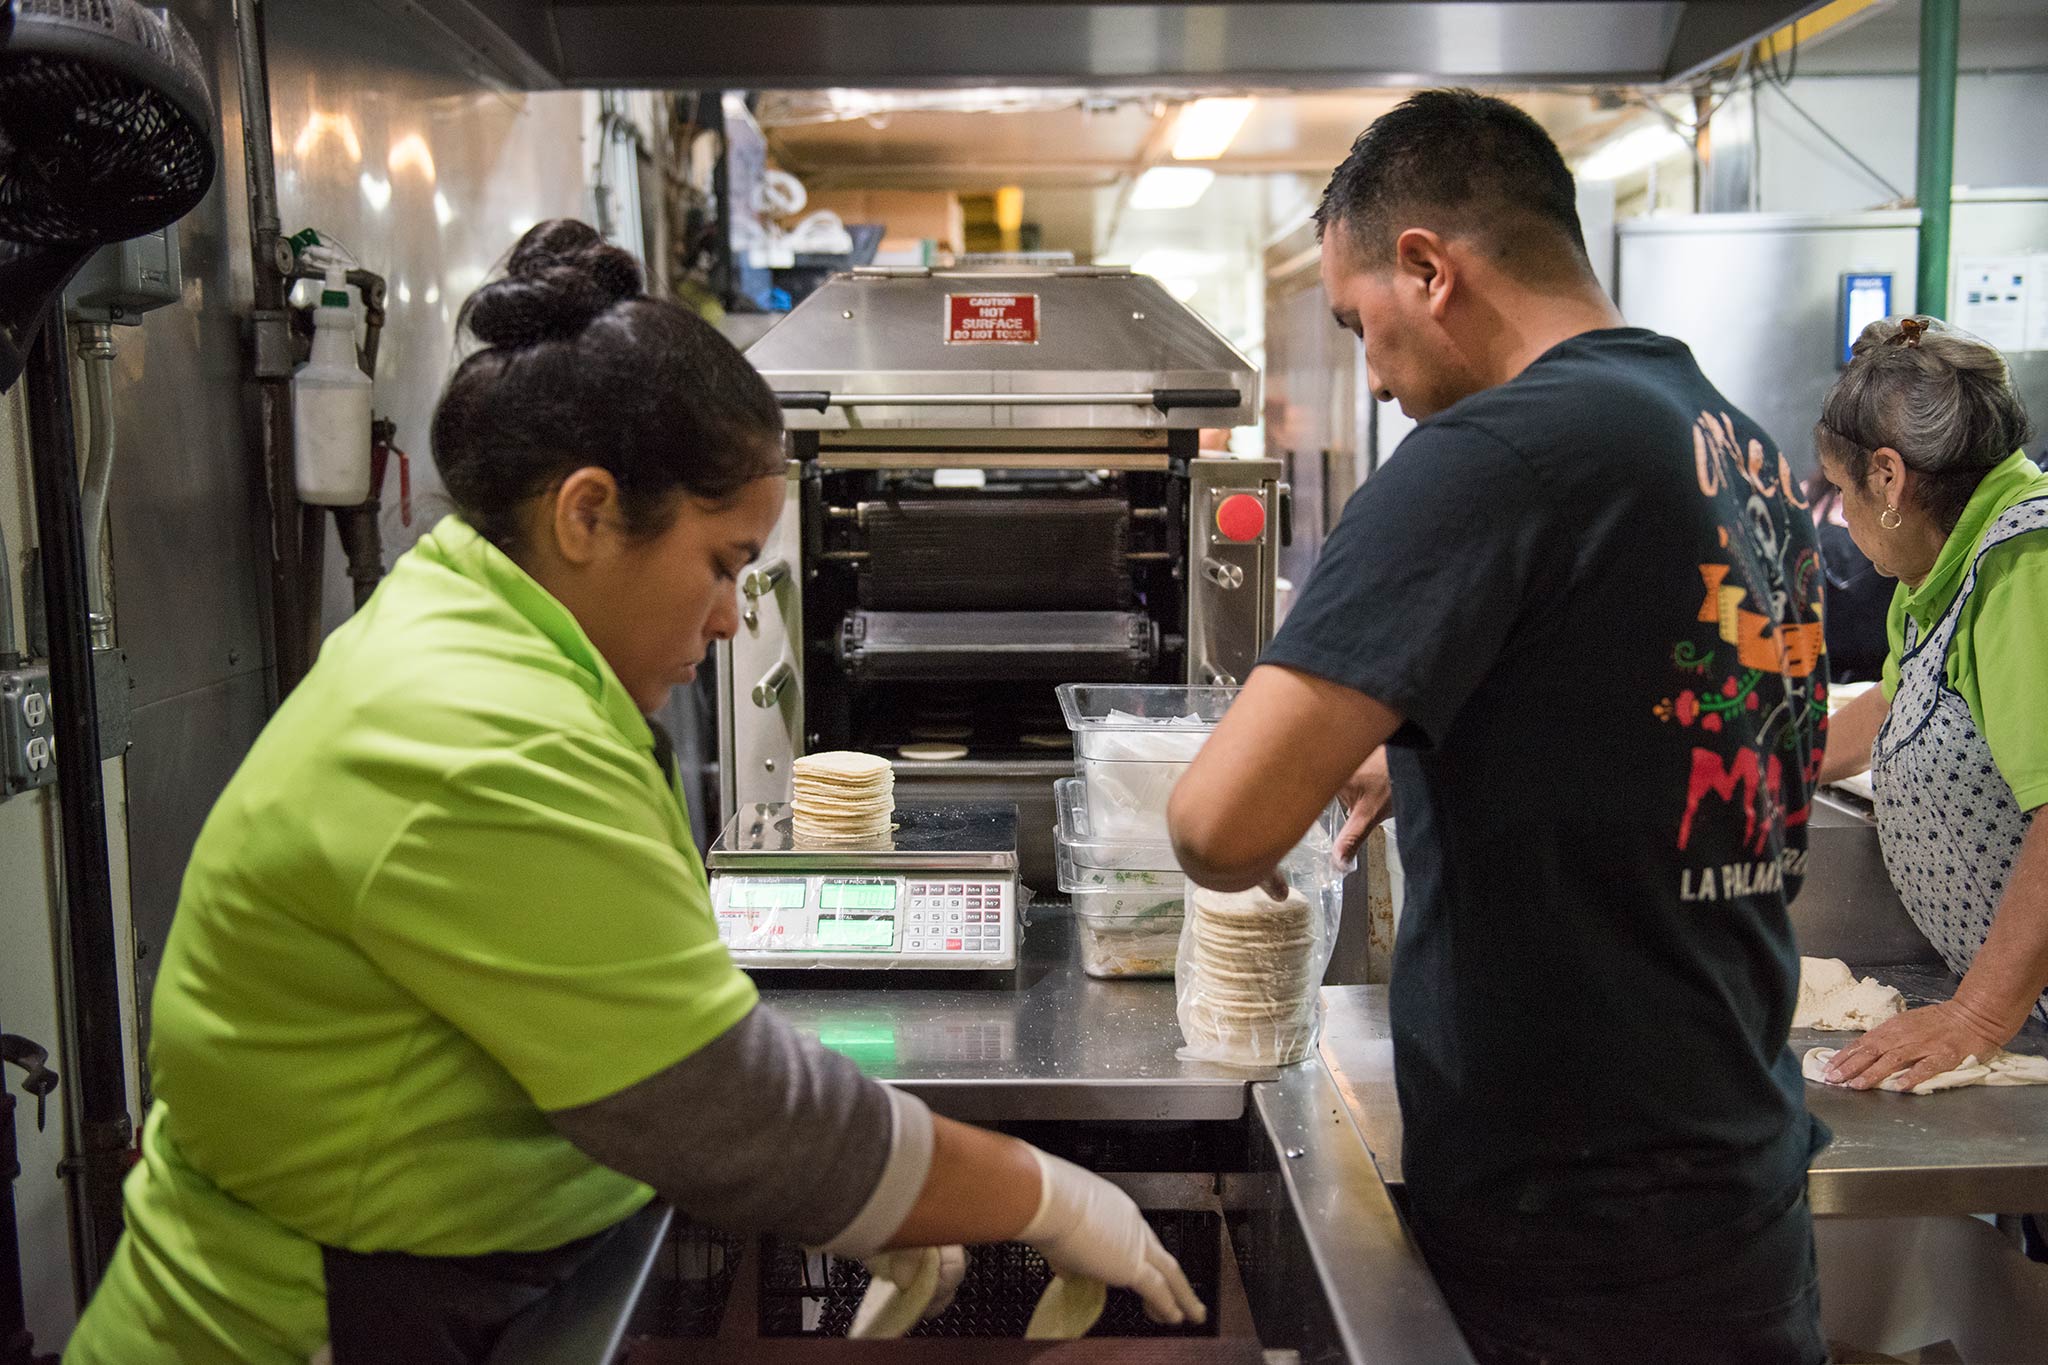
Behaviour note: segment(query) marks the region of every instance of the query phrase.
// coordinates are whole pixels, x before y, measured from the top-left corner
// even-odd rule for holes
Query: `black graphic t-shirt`
[[[1820,568],[1806,504],[1776,446],[1705,379],[1683,343],[1640,329],[1588,332],[1552,348],[1513,381],[1466,399],[1418,427],[1350,501],[1313,575],[1264,659],[1356,688],[1407,718],[1390,749],[1398,838],[1408,883],[1392,978],[1394,1048],[1410,1208],[1426,1225],[1483,1228],[1494,1245],[1518,1223],[1532,1236],[1629,1256],[1633,1247],[1731,1222],[1794,1194],[1825,1131],[1809,1118],[1787,1036],[1798,965],[1785,908],[1803,873],[1807,808],[1826,721]]]

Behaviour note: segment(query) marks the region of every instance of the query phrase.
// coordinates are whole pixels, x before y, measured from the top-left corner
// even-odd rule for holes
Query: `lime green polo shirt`
[[[2009,541],[1985,555],[1971,599],[1964,604],[1945,664],[1948,682],[1963,698],[2023,811],[2048,804],[2048,606],[2048,534],[2031,533]],[[1887,699],[1895,690],[1907,616],[1914,618],[1922,635],[1934,628],[1952,605],[1992,521],[2018,501],[2048,496],[2048,476],[2021,450],[1991,469],[1973,494],[1926,579],[1917,588],[1897,587],[1888,617],[1889,650],[1882,681]]]
[[[369,604],[325,644],[316,666],[266,727],[207,820],[190,862],[154,994],[150,1056],[156,1103],[145,1125],[142,1159],[125,1186],[128,1227],[112,1271],[75,1334],[68,1362],[302,1362],[327,1339],[319,1245],[446,1256],[550,1248],[616,1223],[651,1197],[648,1188],[594,1163],[555,1132],[542,1112],[586,1104],[630,1086],[690,1055],[745,1016],[757,995],[718,942],[704,876],[677,793],[653,758],[651,729],[569,612],[467,524],[450,517],[401,559]]]

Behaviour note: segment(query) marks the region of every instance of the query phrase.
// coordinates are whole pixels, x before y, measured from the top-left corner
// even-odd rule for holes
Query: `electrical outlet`
[[[49,671],[46,665],[33,665],[0,671],[0,800],[34,788],[53,784],[57,778]]]

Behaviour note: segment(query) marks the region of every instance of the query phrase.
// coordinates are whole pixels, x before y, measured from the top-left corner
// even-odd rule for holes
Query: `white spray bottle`
[[[300,500],[310,504],[344,506],[360,505],[370,497],[372,383],[358,365],[354,318],[342,264],[331,262],[326,265],[323,293],[314,315],[315,329],[310,361],[297,369],[292,378],[296,485]]]

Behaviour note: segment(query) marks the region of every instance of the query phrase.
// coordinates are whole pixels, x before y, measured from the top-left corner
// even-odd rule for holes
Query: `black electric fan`
[[[13,385],[49,306],[95,249],[164,228],[198,205],[216,171],[215,111],[198,50],[181,25],[166,13],[128,0],[0,0],[0,392]]]

